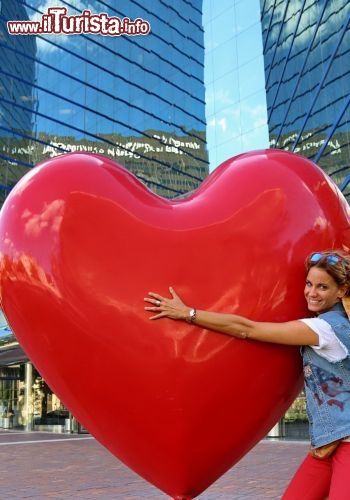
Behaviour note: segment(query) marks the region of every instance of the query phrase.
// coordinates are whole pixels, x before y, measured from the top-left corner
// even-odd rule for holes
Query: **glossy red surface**
[[[1,294],[3,309],[20,343],[48,383],[83,425],[116,456],[147,480],[171,496],[193,498],[230,468],[265,435],[286,410],[301,388],[301,367],[299,349],[239,340],[172,320],[149,321],[142,298],[151,290],[166,295],[169,285],[173,285],[187,304],[199,308],[240,313],[254,319],[280,321],[301,317],[307,314],[303,297],[305,256],[313,250],[350,246],[348,205],[338,190],[319,168],[302,157],[278,150],[266,150],[244,154],[229,160],[216,169],[195,192],[183,200],[169,201],[154,195],[131,174],[105,157],[76,153],[63,155],[44,162],[21,180],[8,197],[0,215]]]

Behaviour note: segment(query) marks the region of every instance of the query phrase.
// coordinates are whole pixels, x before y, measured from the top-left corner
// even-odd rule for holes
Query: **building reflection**
[[[350,103],[348,88],[350,45],[348,30],[349,20],[348,0],[338,0],[334,2],[291,2],[287,4],[273,0],[260,1],[262,8],[262,28],[264,49],[265,75],[270,146],[295,152],[313,160],[332,178],[337,185],[341,185],[349,175],[350,158],[349,153]],[[350,194],[348,189],[344,195]]]

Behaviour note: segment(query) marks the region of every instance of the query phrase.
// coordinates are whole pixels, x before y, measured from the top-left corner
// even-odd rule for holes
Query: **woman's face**
[[[308,308],[312,312],[319,314],[332,308],[335,303],[344,296],[345,292],[344,287],[339,287],[333,278],[323,269],[313,266],[315,267],[311,267],[307,275],[304,293]]]

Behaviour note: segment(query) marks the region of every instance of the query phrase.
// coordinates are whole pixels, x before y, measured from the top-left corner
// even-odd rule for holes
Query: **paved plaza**
[[[46,499],[66,500],[77,499],[90,500],[94,499],[107,500],[137,500],[141,499],[166,500],[168,497],[123,465],[89,435],[33,433],[10,431],[0,431],[0,500],[25,499],[41,500]],[[307,450],[309,443],[302,441],[263,440],[235,466],[198,497],[199,500],[215,500],[219,499],[246,500],[279,499],[285,487]]]

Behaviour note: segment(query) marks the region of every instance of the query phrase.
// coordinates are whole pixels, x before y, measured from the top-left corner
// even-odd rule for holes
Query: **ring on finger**
[[[158,301],[157,299],[156,304],[158,307],[161,305],[161,301],[159,300]]]

